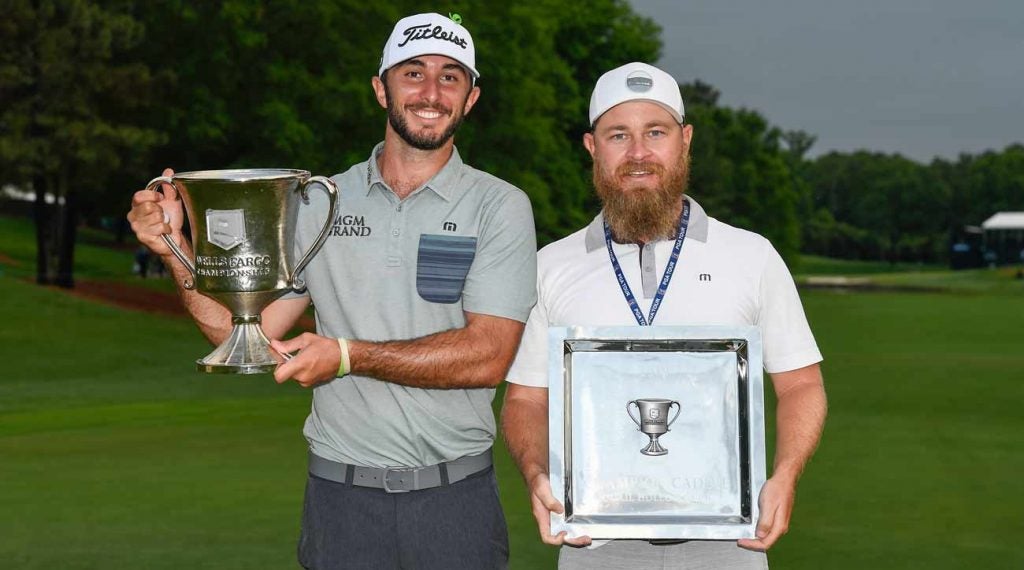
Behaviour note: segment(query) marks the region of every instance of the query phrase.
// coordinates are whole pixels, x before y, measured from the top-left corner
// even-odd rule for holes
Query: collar
[[[423,188],[428,188],[444,200],[450,201],[453,193],[453,187],[459,176],[461,169],[464,164],[457,149],[453,147],[452,154],[445,166],[430,179],[419,189],[415,190],[412,194],[419,192]],[[380,142],[375,146],[367,163],[366,174],[367,196],[376,184],[388,187],[381,175],[377,163],[377,159],[383,150],[384,143]]]
[[[692,239],[706,244],[708,235],[708,216],[701,206],[688,194],[686,198],[690,204],[690,218],[686,236],[687,241]],[[587,254],[605,246],[604,221],[602,210],[587,227],[585,237],[585,243]]]

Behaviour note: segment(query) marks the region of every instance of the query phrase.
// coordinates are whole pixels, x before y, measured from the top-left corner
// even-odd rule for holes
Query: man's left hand
[[[789,523],[795,497],[796,482],[783,479],[779,476],[774,476],[765,483],[760,493],[759,500],[759,519],[756,529],[756,539],[739,539],[738,545],[744,548],[757,551],[766,551],[783,535],[788,531]]]
[[[337,377],[341,359],[341,352],[337,339],[320,336],[312,333],[305,333],[287,341],[271,340],[271,347],[281,353],[286,355],[295,351],[299,352],[277,367],[274,373],[275,380],[280,384],[292,378],[302,386],[308,388]]]

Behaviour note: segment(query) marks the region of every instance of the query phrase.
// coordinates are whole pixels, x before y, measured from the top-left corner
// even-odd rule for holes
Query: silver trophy
[[[650,437],[650,443],[641,450],[642,454],[652,456],[666,455],[669,451],[660,445],[658,438],[669,431],[669,427],[678,417],[681,410],[679,402],[671,400],[650,398],[629,401],[626,406],[627,413],[637,426],[641,432]],[[667,419],[668,412],[673,405],[676,406],[676,412],[671,421]],[[635,405],[639,411],[640,420],[633,416],[630,405]]]
[[[194,263],[167,235],[161,237],[193,277],[182,285],[218,301],[232,312],[233,329],[228,339],[207,356],[196,361],[198,370],[203,372],[247,374],[269,372],[287,357],[272,349],[260,325],[262,309],[287,292],[303,290],[305,286],[299,275],[324,243],[336,214],[338,190],[334,182],[323,176],[311,177],[309,171],[280,169],[187,171],[170,177],[158,177],[148,183],[147,189],[160,191],[162,184],[171,184],[181,197],[191,225],[191,240],[195,255]],[[309,204],[308,188],[316,183],[329,194],[329,207],[323,227],[313,244],[296,262],[294,242],[300,204]]]

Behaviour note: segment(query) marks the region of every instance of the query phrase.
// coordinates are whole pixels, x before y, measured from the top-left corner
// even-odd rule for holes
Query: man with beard
[[[817,444],[827,410],[819,364],[821,357],[805,318],[792,278],[773,246],[762,237],[712,219],[686,191],[692,126],[684,123],[684,106],[677,82],[668,74],[644,63],[631,63],[606,73],[597,82],[590,104],[591,131],[582,140],[594,160],[593,181],[604,208],[589,226],[541,250],[538,255],[538,297],[509,376],[502,421],[506,442],[526,481],[542,539],[545,543],[589,548],[561,548],[559,567],[569,569],[638,568],[767,568],[765,551],[787,530],[798,477]],[[549,514],[564,509],[551,493],[548,472],[548,326],[644,326],[655,322],[660,325],[757,325],[763,336],[765,369],[770,373],[778,399],[776,452],[773,473],[761,491],[757,539],[730,541],[682,541],[653,543],[641,540],[616,540],[597,545],[589,538],[550,534]]]
[[[341,212],[329,239],[304,272],[308,293],[275,300],[263,313],[263,329],[272,340],[284,336],[312,301],[316,309],[317,332],[271,343],[280,353],[298,352],[274,372],[278,383],[292,379],[313,390],[313,405],[303,431],[309,442],[309,469],[298,558],[305,568],[504,568],[508,561],[507,533],[490,460],[496,428],[491,405],[495,387],[506,375],[535,296],[535,232],[527,195],[505,182],[463,164],[451,137],[479,97],[473,40],[466,28],[439,14],[419,14],[399,21],[385,45],[378,76],[371,79],[376,98],[389,115],[384,139],[368,159],[336,177]],[[179,281],[187,273],[158,238],[166,233],[183,246],[181,206],[170,187],[163,196],[147,191],[136,193],[129,218],[139,239],[171,265]],[[216,345],[229,335],[230,313],[210,299],[188,290],[180,293],[204,334]],[[295,248],[304,252],[321,228],[327,200],[321,193],[312,193],[313,207],[300,209]]]

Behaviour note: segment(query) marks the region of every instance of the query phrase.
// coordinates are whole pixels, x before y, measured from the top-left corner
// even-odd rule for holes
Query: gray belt
[[[491,449],[482,454],[464,457],[448,462],[420,468],[376,468],[351,465],[325,459],[309,452],[309,473],[320,478],[349,485],[381,489],[389,493],[405,492],[432,488],[452,484],[484,470],[492,465]]]

